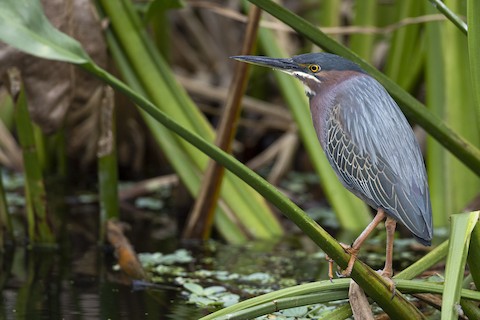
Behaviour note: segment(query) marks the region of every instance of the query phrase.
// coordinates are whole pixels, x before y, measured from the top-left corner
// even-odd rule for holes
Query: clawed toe
[[[391,298],[392,300],[395,296],[396,292],[396,285],[392,278],[393,272],[388,270],[382,269],[384,270],[378,270],[377,273],[378,273],[388,282],[389,286],[389,288],[392,294]]]
[[[344,243],[340,242],[339,241],[340,246],[344,249],[345,252],[350,253],[350,252],[353,248],[352,249],[352,245],[348,245]]]
[[[358,248],[355,248],[349,245],[346,245],[342,243],[340,243],[340,244],[345,251],[349,254],[350,254],[350,258],[346,269],[341,272],[341,277],[349,277],[353,269],[353,266],[357,257],[359,250]]]

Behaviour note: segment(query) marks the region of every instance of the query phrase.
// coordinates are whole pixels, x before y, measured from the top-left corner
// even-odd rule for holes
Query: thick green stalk
[[[480,9],[480,1],[476,0],[468,0],[467,3],[468,37],[468,46],[470,69],[475,104],[476,106],[477,123],[480,131],[480,20],[478,16]]]
[[[114,92],[110,87],[106,87],[103,91],[104,95],[101,108],[100,117],[100,133],[97,152],[98,160],[98,171],[100,202],[100,215],[99,238],[101,242],[105,241],[105,235],[106,221],[110,219],[119,217],[118,181],[116,145],[115,111]]]
[[[403,27],[395,31],[392,38],[384,72],[388,77],[407,91],[410,91],[417,82],[423,65],[425,49],[424,41],[422,37],[423,31],[420,24],[415,24]],[[407,18],[419,16],[423,13],[422,6],[422,2],[414,0],[404,0],[406,1],[395,2],[394,6],[396,7],[395,13],[397,13],[396,21],[400,21]]]
[[[468,319],[480,319],[480,309],[477,302],[463,298],[460,300],[460,304],[464,314],[466,315]],[[472,277],[468,276],[464,278],[463,283],[463,288],[470,288],[471,284]],[[470,247],[471,250],[472,245],[472,241]],[[478,226],[478,222],[477,225],[475,228],[479,227]],[[472,240],[473,238],[473,232],[472,234]]]
[[[480,290],[480,223],[477,222],[475,227],[472,232],[470,242],[470,246],[467,260],[470,272],[472,276],[474,282],[477,289]]]
[[[468,27],[466,23],[456,14],[449,8],[447,4],[440,0],[430,0],[430,1],[434,7],[436,7],[438,11],[444,14],[456,27],[459,30],[466,35],[467,35],[468,31]]]
[[[426,255],[407,268],[401,272],[394,276],[394,279],[412,279],[417,276],[424,272],[435,265],[446,257],[447,255],[449,243],[448,240],[442,243]]]
[[[363,68],[379,81],[390,93],[397,101],[407,117],[421,126],[474,172],[480,176],[480,150],[474,145],[466,140],[451,129],[440,119],[425,108],[424,105],[409,94],[382,73],[361,59],[354,53],[339,43],[334,41],[310,23],[270,0],[248,0],[253,4],[257,5],[277,18],[282,21],[307,38],[327,51],[338,54],[358,63]]]
[[[377,10],[378,4],[376,0],[364,0],[355,2],[354,9],[354,15],[353,25],[356,26],[368,27],[372,27],[376,25]],[[367,61],[371,61],[372,58],[373,48],[375,38],[375,34],[351,34],[350,39],[349,46],[351,50],[358,54],[359,56]]]
[[[27,203],[27,216],[29,235],[31,243],[50,243],[54,241],[54,237],[48,221],[48,215],[45,189],[41,170],[36,150],[35,141],[32,122],[29,115],[27,102],[24,88],[21,80],[20,73],[17,69],[10,69],[9,73],[10,85],[10,91],[16,106],[15,109],[15,118],[18,137],[23,153],[23,158],[25,174],[25,183]]]
[[[335,0],[325,0],[319,3],[315,0],[314,4],[320,4],[320,9],[318,12],[318,20],[321,27],[336,27],[340,25],[341,9],[341,5],[342,5],[341,1]]]
[[[0,252],[3,252],[4,248],[5,240],[13,240],[13,229],[12,224],[8,210],[8,205],[6,199],[5,190],[3,184],[2,173],[0,169]]]
[[[443,63],[445,67],[445,102],[446,108],[444,114],[444,120],[457,132],[467,139],[474,145],[480,145],[480,139],[479,132],[480,123],[477,123],[476,110],[474,106],[474,92],[471,81],[471,76],[469,70],[468,48],[467,39],[458,29],[455,25],[447,22],[442,25],[441,35],[443,47],[442,50],[444,57]],[[446,166],[447,175],[448,194],[450,198],[449,205],[446,209],[448,214],[460,212],[477,194],[480,187],[480,179],[474,175],[461,163],[451,155],[447,155],[445,162]],[[449,0],[444,3],[459,13],[463,6],[456,0]]]
[[[318,1],[314,1],[315,4],[321,4],[317,14],[318,18],[314,18],[314,21],[318,21],[319,27],[339,27],[341,23],[341,19],[342,1],[334,0],[324,0],[320,2]],[[333,36],[333,38],[339,40],[340,36]]]
[[[350,279],[336,279],[333,281],[321,281],[299,285],[279,290],[246,300],[203,317],[201,320],[224,319],[250,319],[262,315],[275,312],[268,307],[278,306],[278,309],[290,308],[294,306],[293,303],[297,299],[297,306],[324,302],[338,300],[340,295],[346,295],[350,284]],[[426,293],[441,294],[444,288],[442,284],[423,281],[407,280],[395,280],[396,288],[403,292],[414,293]],[[480,301],[480,292],[466,289],[462,289],[459,294],[462,298]],[[325,319],[345,319],[339,316],[339,313],[346,317],[350,316],[343,311],[344,307],[340,307],[328,315]],[[276,304],[277,300],[289,305]],[[331,316],[334,312],[335,316]]]
[[[118,14],[120,18],[129,19],[124,21],[125,25],[116,24],[114,29],[119,31],[118,39],[122,40],[123,36],[121,33],[128,27],[136,31],[127,41],[122,42],[123,47],[127,53],[131,51],[131,45],[128,41],[134,40],[138,42],[138,47],[133,49],[135,54],[141,54],[140,58],[147,59],[138,61],[131,58],[136,56],[129,55],[132,64],[136,67],[134,70],[143,76],[157,77],[156,76],[162,77],[166,92],[173,95],[173,99],[177,101],[179,108],[179,113],[175,115],[180,117],[181,120],[183,117],[188,124],[187,127],[191,126],[197,132],[208,139],[214,139],[214,131],[208,123],[198,107],[193,102],[188,96],[184,88],[180,86],[164,57],[160,55],[158,51],[155,47],[145,29],[145,25],[141,20],[134,7],[132,1],[128,0],[121,0],[119,6],[114,5],[110,11],[110,16],[115,19]],[[147,62],[156,70],[160,71],[158,75],[148,75],[146,67],[149,65],[142,66],[141,61]],[[150,87],[148,84],[143,84],[147,92],[157,89],[157,86]],[[142,82],[147,79],[138,79]],[[172,112],[169,107],[167,112]],[[108,3],[108,7],[114,4]],[[127,15],[122,17],[121,13]]]
[[[393,279],[395,283],[398,283],[398,280],[410,280],[416,277],[424,272],[444,259],[447,256],[449,240],[445,241],[419,260],[399,273],[394,276]],[[342,320],[347,318],[352,315],[351,306],[348,304],[342,306],[327,314],[325,317],[321,318],[326,320],[335,319]]]
[[[137,18],[127,1],[100,1],[107,13],[117,36],[139,81],[147,94],[157,106],[188,128],[212,141],[213,137],[212,130],[208,127],[205,119],[185,93],[183,89],[179,87],[168,66],[152,47],[139,30],[140,26],[136,22]],[[253,237],[268,238],[283,233],[280,226],[263,200],[253,191],[241,181],[227,173],[222,189],[222,197],[228,205],[237,215],[242,214],[242,218],[237,219],[246,225],[244,230],[248,230]],[[188,155],[199,170],[203,171],[206,166],[208,158],[181,139],[175,138]],[[127,30],[135,30],[139,32],[132,32]]]
[[[443,60],[442,39],[440,27],[441,22],[433,22],[425,25],[426,56],[428,57],[425,62],[426,105],[431,112],[435,114],[440,118],[444,119],[445,105],[445,68]],[[447,181],[448,176],[446,169],[446,152],[439,142],[431,136],[427,136],[426,154],[425,158],[428,175],[434,227],[445,227],[449,225],[449,211],[446,209],[451,207],[450,202],[451,196]],[[428,1],[424,1],[425,10],[427,14],[433,14],[435,10]]]
[[[179,145],[174,133],[163,126],[158,124],[158,122],[147,113],[141,109],[139,110],[151,132],[153,137],[164,152],[175,171],[191,194],[196,194],[200,184],[200,178],[198,170],[192,159],[190,159],[183,148]],[[111,31],[107,31],[107,41],[116,64],[125,80],[134,91],[143,96],[147,96],[141,84],[122,51],[119,46]],[[247,238],[243,231],[232,221],[225,215],[226,206],[224,202],[221,202],[215,217],[218,230],[225,240],[231,243],[241,243],[246,242]]]

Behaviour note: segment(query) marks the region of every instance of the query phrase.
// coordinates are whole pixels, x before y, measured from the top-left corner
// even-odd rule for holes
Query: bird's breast
[[[321,145],[324,150],[327,142],[327,132],[326,123],[335,105],[338,104],[337,98],[339,91],[345,90],[345,85],[347,81],[357,77],[361,77],[366,76],[360,72],[352,71],[342,71],[333,70],[329,71],[322,71],[318,77],[318,81],[304,81],[305,86],[315,94],[309,96],[310,100],[310,110],[314,127]]]

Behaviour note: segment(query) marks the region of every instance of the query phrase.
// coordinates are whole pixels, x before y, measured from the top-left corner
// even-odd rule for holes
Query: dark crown
[[[299,55],[293,57],[292,59],[295,63],[302,64],[318,64],[322,70],[327,71],[331,70],[346,71],[355,71],[363,73],[366,73],[360,66],[353,62],[340,56],[328,53],[309,53],[305,54]]]

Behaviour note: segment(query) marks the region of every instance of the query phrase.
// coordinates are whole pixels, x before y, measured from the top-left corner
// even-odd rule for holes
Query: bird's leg
[[[396,227],[396,220],[390,217],[387,217],[385,222],[386,236],[387,234],[386,245],[386,257],[384,269],[379,271],[380,275],[385,278],[389,283],[392,294],[392,299],[395,294],[395,284],[392,279],[393,273],[392,263],[393,261],[393,253],[394,235]]]
[[[385,222],[386,236],[387,234],[386,245],[386,256],[385,265],[383,270],[381,273],[382,276],[390,278],[393,276],[393,267],[392,269],[393,253],[394,234],[396,227],[396,220],[390,217],[387,217]]]
[[[328,262],[329,269],[328,270],[328,276],[330,281],[333,282],[333,270],[334,264],[333,266],[334,261],[335,260],[331,259],[327,254],[326,259]]]
[[[383,209],[379,208],[375,217],[353,243],[351,246],[346,246],[348,245],[341,244],[345,251],[351,255],[346,269],[342,273],[343,276],[347,277],[351,274],[353,267],[355,261],[360,248],[363,243],[367,238],[371,232],[375,229],[382,220],[385,219],[386,215]]]

